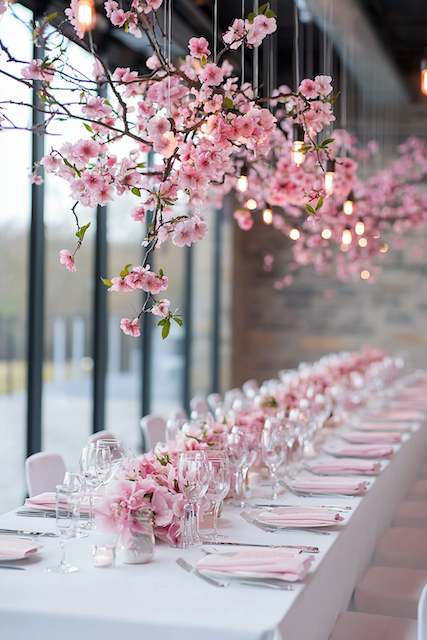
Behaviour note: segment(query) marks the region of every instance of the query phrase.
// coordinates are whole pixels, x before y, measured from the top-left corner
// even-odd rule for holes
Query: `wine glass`
[[[278,470],[285,458],[285,450],[286,442],[284,432],[280,422],[277,418],[268,418],[265,423],[261,438],[262,448],[262,457],[264,462],[269,469],[272,481],[272,499],[276,500],[278,496],[278,492],[280,484],[278,477]]]
[[[111,480],[115,473],[122,464],[126,457],[126,452],[120,441],[114,437],[110,437],[108,438],[101,438],[94,442],[98,447],[105,447],[109,449],[111,458],[111,472],[109,480]]]
[[[74,503],[74,516],[76,532],[76,536],[80,538],[88,535],[87,529],[85,527],[81,527],[80,518],[87,517],[87,513],[81,513],[81,505],[84,492],[84,480],[79,473],[67,471],[64,476],[63,487],[69,492]]]
[[[219,537],[225,537],[218,534],[218,521],[221,505],[230,488],[230,467],[228,457],[225,452],[216,451],[214,452],[208,452],[209,483],[206,496],[210,502],[214,506],[213,515],[213,529],[212,534],[209,534],[205,537],[211,542],[217,541]]]
[[[83,448],[80,460],[80,469],[85,481],[85,489],[89,499],[89,519],[87,524],[87,528],[94,529],[94,493],[105,481],[111,472],[111,453],[108,447],[103,445],[99,441],[90,443]]]
[[[56,486],[56,526],[59,539],[60,552],[61,552],[59,564],[55,566],[47,568],[47,572],[66,574],[78,571],[78,568],[69,564],[66,559],[66,541],[76,537],[76,531],[74,514],[75,512],[75,501],[72,492],[62,485]]]
[[[178,459],[178,484],[187,501],[184,510],[184,525],[182,534],[181,545],[182,548],[187,548],[192,545],[197,544],[201,541],[198,528],[198,504],[206,493],[209,483],[209,470],[207,456],[203,450],[197,451],[188,451],[180,453]]]
[[[228,435],[227,442],[227,451],[231,467],[231,472],[234,480],[233,485],[234,493],[240,507],[245,500],[244,490],[245,492],[243,470],[247,464],[249,457],[248,441],[245,433],[245,429],[237,426],[234,426]]]

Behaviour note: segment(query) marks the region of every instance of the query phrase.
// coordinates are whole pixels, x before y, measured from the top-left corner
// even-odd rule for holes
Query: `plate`
[[[43,546],[38,546],[38,547],[31,551],[24,554],[19,554],[15,556],[2,556],[0,553],[0,563],[12,561],[15,561],[27,559],[32,557],[39,552],[39,551],[42,547]]]

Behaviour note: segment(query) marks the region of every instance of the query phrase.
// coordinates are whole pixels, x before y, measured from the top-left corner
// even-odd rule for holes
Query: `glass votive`
[[[101,568],[114,566],[115,562],[115,545],[111,544],[95,544],[92,548],[93,563],[94,567]]]
[[[155,542],[153,520],[153,510],[145,508],[140,510],[134,514],[132,521],[129,527],[122,531],[117,544],[118,561],[127,564],[143,564],[151,562],[154,556]]]

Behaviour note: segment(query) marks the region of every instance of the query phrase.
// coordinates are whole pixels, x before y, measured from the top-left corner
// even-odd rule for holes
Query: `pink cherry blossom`
[[[243,19],[235,19],[231,26],[229,28],[227,32],[223,34],[223,39],[224,43],[228,45],[232,49],[236,49],[240,47],[246,35],[245,23]]]
[[[135,337],[139,337],[141,334],[139,322],[138,318],[131,320],[127,318],[122,318],[120,322],[120,327],[123,333],[130,336]]]
[[[315,86],[317,91],[320,96],[327,97],[331,93],[332,89],[332,78],[327,75],[317,75],[314,80]]]
[[[207,63],[200,74],[200,80],[204,83],[209,86],[216,86],[222,83],[224,78],[224,71],[214,63]]]
[[[157,304],[152,307],[151,312],[152,314],[157,316],[164,317],[168,316],[168,315],[170,311],[170,301],[167,299],[166,299],[159,301]]]
[[[46,65],[43,60],[33,59],[31,63],[22,69],[22,77],[27,80],[42,80],[47,82],[51,82],[54,76],[55,70],[52,65]]]
[[[68,271],[72,272],[76,272],[77,270],[74,262],[74,258],[72,254],[67,250],[63,249],[59,252],[59,256],[60,264],[64,265]]]
[[[139,222],[144,222],[144,221],[146,217],[146,211],[144,206],[139,207],[133,211],[132,215],[132,219]]]
[[[191,56],[199,59],[203,57],[209,57],[210,53],[208,41],[203,37],[198,38],[194,37],[189,40],[188,47],[190,51]]]
[[[317,98],[319,94],[319,90],[318,87],[314,81],[310,79],[304,79],[298,87],[298,91],[307,98],[310,99]]]

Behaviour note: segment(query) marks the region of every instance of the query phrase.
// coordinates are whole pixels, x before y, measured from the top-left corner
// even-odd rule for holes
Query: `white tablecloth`
[[[286,495],[286,503],[353,505],[353,510],[346,524],[339,533],[324,535],[306,532],[266,533],[243,521],[236,510],[227,507],[224,512],[225,532],[234,540],[257,542],[317,545],[320,549],[307,582],[290,593],[236,585],[222,589],[216,588],[185,572],[174,561],[180,555],[193,562],[202,555],[198,550],[181,551],[158,544],[154,563],[147,565],[130,565],[107,569],[92,568],[90,548],[96,537],[71,541],[68,546],[70,559],[80,567],[80,572],[64,576],[45,572],[46,566],[55,563],[58,555],[56,539],[43,538],[43,549],[38,560],[26,561],[27,571],[0,570],[0,640],[116,640],[122,638],[153,640],[289,640],[326,640],[339,611],[347,608],[354,585],[369,563],[377,537],[389,524],[395,507],[405,494],[426,454],[427,430],[424,425],[399,447],[393,459],[385,464],[380,476],[371,480],[372,486],[363,498],[334,497],[300,498]],[[0,527],[17,527],[35,530],[54,530],[54,521],[19,517],[11,513],[0,517]]]

